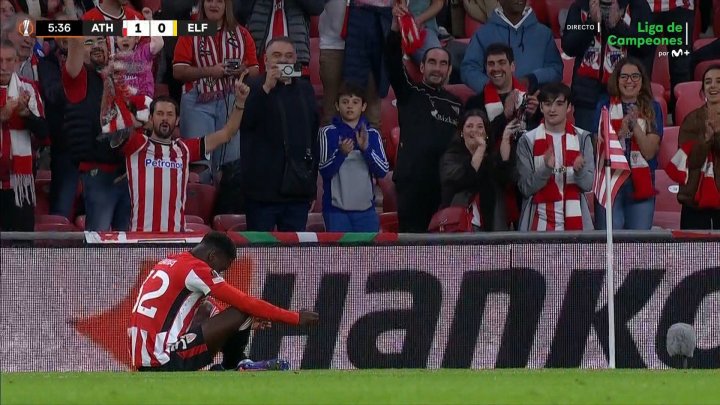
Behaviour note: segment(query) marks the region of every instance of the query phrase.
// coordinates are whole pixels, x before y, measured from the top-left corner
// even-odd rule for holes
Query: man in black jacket
[[[316,198],[316,183],[318,163],[317,135],[319,127],[319,121],[313,87],[307,79],[282,73],[297,62],[297,54],[292,41],[286,37],[278,37],[268,43],[265,58],[267,73],[249,81],[251,91],[246,103],[246,109],[241,127],[241,159],[244,179],[245,205],[248,230],[255,231],[304,231],[311,202]]]
[[[50,151],[51,161],[50,208],[49,214],[71,217],[79,180],[79,173],[77,167],[73,164],[70,154],[67,138],[63,129],[66,99],[61,78],[61,67],[67,56],[67,39],[61,39],[53,43],[57,46],[45,57],[39,60],[37,67],[40,88],[45,106],[46,119],[48,123],[48,127],[53,129],[50,133],[51,145]]]
[[[108,65],[109,53],[106,37],[69,38],[67,61],[62,69],[62,81],[67,101],[65,109],[65,122],[63,128],[73,163],[77,165],[81,176],[86,214],[85,229],[89,231],[125,231],[129,229],[131,205],[128,184],[123,157],[110,146],[110,138],[101,134],[102,130],[100,116],[104,85],[103,80],[98,71]]]
[[[443,88],[451,72],[450,54],[444,48],[432,48],[426,52],[420,66],[423,77],[423,83],[415,84],[410,81],[404,69],[402,61],[401,39],[397,18],[393,18],[391,30],[387,37],[385,48],[386,69],[396,96],[401,134],[396,166],[393,177],[397,193],[399,231],[419,233],[426,232],[432,216],[438,209],[441,198],[441,191],[439,173],[439,161],[456,131],[461,108],[461,101]],[[406,6],[397,3],[393,8],[394,17],[401,16],[409,12]]]

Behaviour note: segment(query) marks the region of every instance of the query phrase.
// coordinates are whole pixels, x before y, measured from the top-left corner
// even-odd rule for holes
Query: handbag
[[[472,223],[472,214],[469,207],[457,206],[452,206],[440,210],[433,215],[428,228],[428,231],[434,233],[453,233],[472,232],[473,228]]]
[[[284,130],[283,138],[285,158],[285,162],[280,189],[280,193],[286,197],[312,199],[316,197],[317,178],[314,168],[314,159],[312,153],[312,141],[308,130],[306,139],[304,156],[300,159],[294,157],[291,153],[289,145],[288,136],[290,129],[287,124],[286,112],[283,104],[278,102],[281,125]],[[304,102],[299,102],[300,107],[303,111],[303,117],[308,117],[308,112],[307,107]]]

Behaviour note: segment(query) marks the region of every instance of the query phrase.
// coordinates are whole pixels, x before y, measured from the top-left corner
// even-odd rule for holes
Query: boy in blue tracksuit
[[[335,107],[339,114],[334,117],[331,125],[321,128],[319,132],[320,158],[319,171],[323,178],[323,215],[327,232],[377,232],[379,228],[379,217],[375,210],[373,184],[373,177],[382,178],[388,173],[389,164],[383,148],[379,132],[370,126],[363,114],[367,106],[363,88],[347,82],[339,90]]]

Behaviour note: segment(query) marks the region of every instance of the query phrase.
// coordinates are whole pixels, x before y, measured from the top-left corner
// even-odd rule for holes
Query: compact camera
[[[277,65],[280,71],[281,77],[301,77],[302,73],[302,67],[300,63],[294,64],[279,64]]]
[[[224,64],[227,69],[234,70],[238,70],[240,69],[242,65],[242,61],[239,59],[225,59]]]

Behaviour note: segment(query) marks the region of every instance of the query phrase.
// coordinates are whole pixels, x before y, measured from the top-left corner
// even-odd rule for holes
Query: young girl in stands
[[[375,208],[373,182],[373,177],[382,178],[389,172],[389,164],[383,148],[379,132],[375,129],[370,127],[363,113],[367,107],[364,89],[354,84],[343,84],[339,90],[336,105],[338,113],[333,119],[332,124],[321,128],[319,132],[320,156],[319,170],[323,179],[323,215],[327,232],[377,232],[379,228],[379,218]]]
[[[609,101],[607,96],[598,103],[594,128],[597,128],[602,107],[608,107],[610,123],[617,134],[631,169],[631,174],[621,187],[613,203],[613,229],[649,230],[652,226],[655,207],[654,171],[657,167],[657,157],[663,132],[663,117],[660,105],[653,98],[650,79],[640,61],[633,58],[623,58],[617,64],[608,82]],[[606,229],[605,209],[596,202],[595,209],[595,219],[596,229]]]
[[[706,103],[689,114],[683,121],[679,131],[679,150],[666,169],[669,176],[681,185],[677,197],[682,206],[680,223],[681,229],[720,230],[720,65],[712,65],[704,72],[701,93]]]
[[[141,37],[130,36],[116,37],[116,51],[113,57],[116,63],[116,67],[125,71],[125,81],[131,94],[134,95],[143,95],[154,98],[154,86],[155,86],[152,67],[155,57],[162,49],[164,45],[164,41],[162,37],[158,36],[150,37],[150,41],[140,41]],[[142,9],[143,15],[146,20],[152,20],[152,11],[148,8]]]

